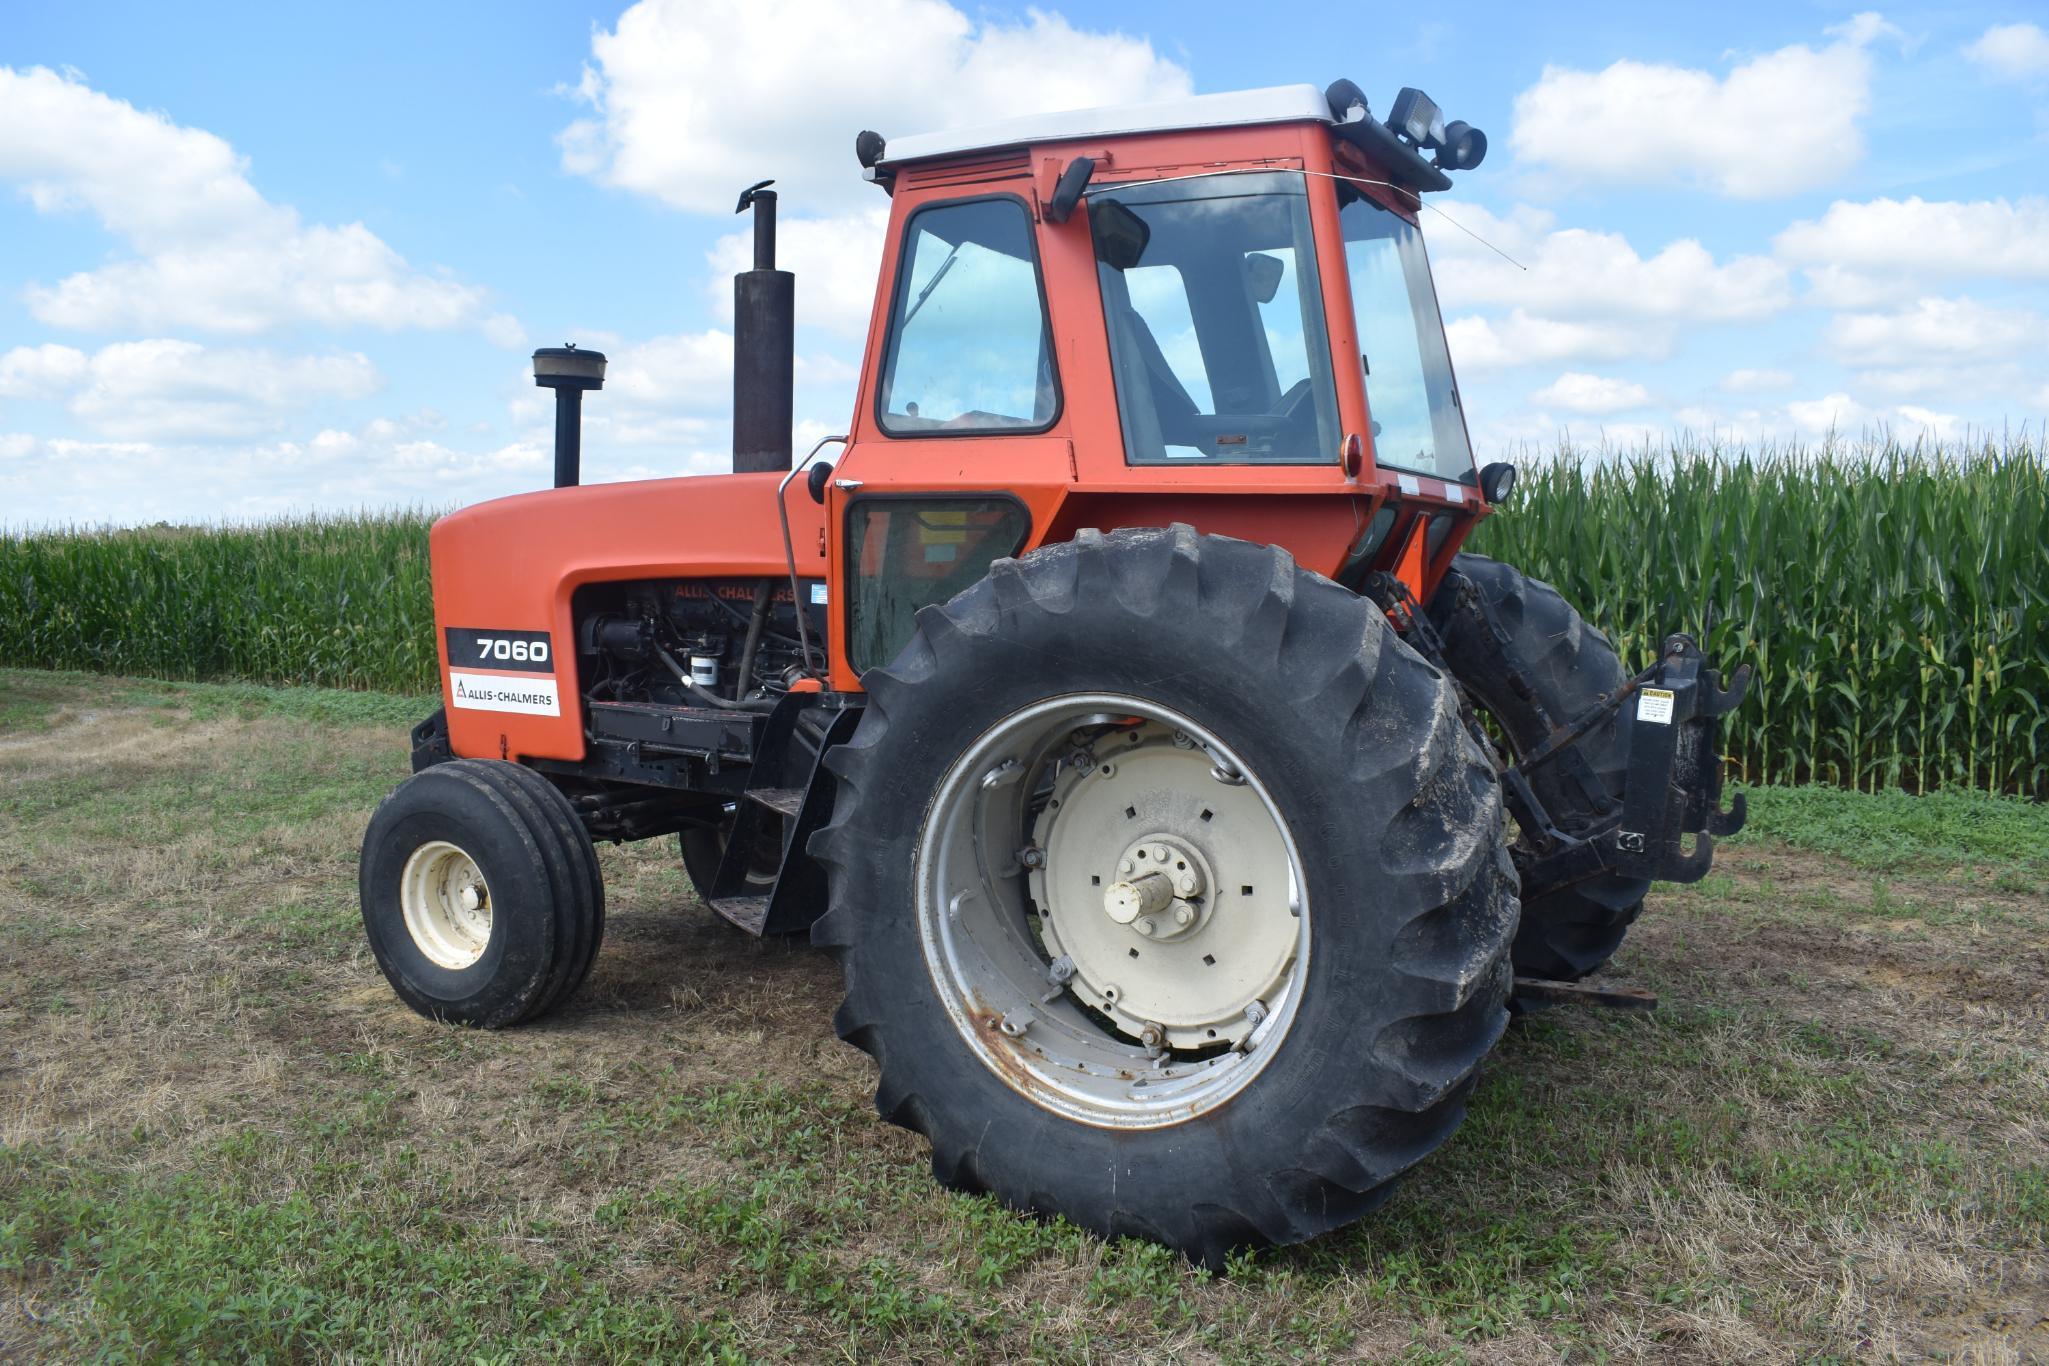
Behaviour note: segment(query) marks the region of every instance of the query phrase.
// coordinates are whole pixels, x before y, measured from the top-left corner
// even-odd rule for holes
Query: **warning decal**
[[[1672,690],[1645,688],[1640,692],[1636,715],[1638,720],[1665,725],[1673,724],[1675,694]]]
[[[449,677],[449,694],[452,705],[459,708],[552,716],[560,715],[556,683],[553,677],[518,677],[499,674],[477,674],[451,670]]]

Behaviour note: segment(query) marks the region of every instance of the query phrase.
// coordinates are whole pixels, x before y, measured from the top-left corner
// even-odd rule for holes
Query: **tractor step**
[[[803,788],[749,788],[744,794],[745,799],[775,811],[787,818],[794,820],[801,812],[806,794]]]
[[[772,898],[768,896],[721,896],[712,898],[710,903],[715,912],[743,931],[757,937],[763,934]]]

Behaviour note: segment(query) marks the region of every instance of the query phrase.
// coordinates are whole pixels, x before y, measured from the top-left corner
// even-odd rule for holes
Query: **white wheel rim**
[[[1311,934],[1300,858],[1283,816],[1257,774],[1207,730],[1171,709],[1127,695],[1087,694],[1051,698],[995,723],[953,764],[928,810],[917,855],[917,913],[928,970],[958,1032],[1003,1084],[1048,1110],[1099,1127],[1147,1130],[1186,1122],[1227,1103],[1270,1063],[1294,1019],[1306,979]],[[1176,883],[1118,888],[1118,881],[1141,881],[1163,847]],[[1144,868],[1130,851],[1149,849]]]
[[[400,899],[405,926],[419,951],[438,967],[456,971],[468,968],[481,958],[491,937],[493,910],[489,887],[474,859],[453,843],[438,840],[424,844],[412,852],[401,873]]]

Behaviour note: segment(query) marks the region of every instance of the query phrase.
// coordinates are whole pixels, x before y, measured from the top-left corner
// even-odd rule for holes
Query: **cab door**
[[[1075,461],[1068,435],[1028,183],[1020,178],[1014,188],[982,186],[902,203],[884,265],[889,290],[880,301],[851,442],[828,485],[829,599],[833,605],[832,686],[853,689],[864,671],[889,662],[909,639],[920,607],[945,601],[983,577],[991,563],[1034,546],[1074,479]]]

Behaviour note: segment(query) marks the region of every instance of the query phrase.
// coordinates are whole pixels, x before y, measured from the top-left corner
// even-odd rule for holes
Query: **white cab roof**
[[[1303,84],[1196,96],[1174,101],[1045,113],[942,132],[887,138],[884,165],[996,148],[1124,134],[1252,124],[1310,121],[1332,122],[1325,96],[1313,85]]]

